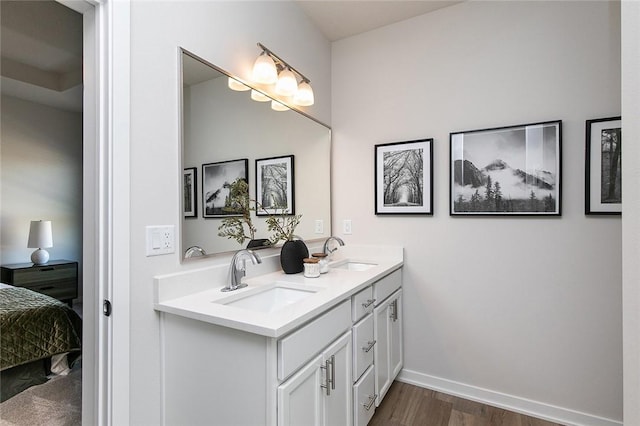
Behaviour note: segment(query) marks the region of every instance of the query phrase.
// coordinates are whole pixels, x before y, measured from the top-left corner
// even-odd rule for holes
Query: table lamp
[[[52,247],[52,226],[51,221],[44,221],[40,220],[38,221],[31,221],[28,242],[28,248],[38,248],[31,255],[31,261],[36,265],[42,265],[47,263],[49,259],[49,253],[43,249]]]

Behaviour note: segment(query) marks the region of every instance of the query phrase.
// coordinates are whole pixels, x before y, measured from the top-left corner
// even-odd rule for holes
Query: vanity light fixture
[[[283,104],[275,100],[272,100],[271,103],[271,108],[276,111],[286,111],[290,110],[290,108]]]
[[[271,100],[271,98],[256,90],[251,89],[251,99],[255,101],[262,102],[272,101]]]
[[[250,87],[231,77],[228,77],[228,87],[233,90],[236,91],[247,91],[251,89]]]
[[[275,83],[274,93],[278,95],[291,98],[291,102],[297,105],[304,106],[309,106],[314,104],[314,99],[313,90],[310,84],[310,80],[259,42],[257,46],[263,50],[254,63],[252,78],[255,82],[263,84],[271,84]]]
[[[265,48],[260,55],[256,60],[254,64],[252,74],[252,78],[255,82],[263,84],[272,84],[276,82],[278,75],[276,65],[272,57],[268,54]]]

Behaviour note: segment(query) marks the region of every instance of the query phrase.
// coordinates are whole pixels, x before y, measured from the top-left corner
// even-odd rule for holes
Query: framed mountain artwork
[[[450,216],[561,216],[561,157],[562,121],[545,122],[478,130],[450,133]]]

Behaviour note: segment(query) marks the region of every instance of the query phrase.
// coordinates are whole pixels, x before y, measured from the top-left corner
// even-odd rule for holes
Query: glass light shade
[[[251,99],[255,101],[262,102],[266,102],[271,100],[272,99],[260,92],[255,90],[251,90]]]
[[[293,72],[289,69],[285,67],[280,73],[278,77],[275,89],[275,92],[283,96],[292,96],[296,93],[298,85],[296,78]]]
[[[304,81],[298,85],[298,89],[294,97],[293,102],[301,106],[310,106],[314,104],[314,94],[312,88],[308,82]]]
[[[276,111],[286,111],[290,109],[290,108],[274,100],[272,100],[271,104],[271,108]]]
[[[271,84],[276,82],[278,78],[277,71],[275,63],[271,57],[263,52],[256,60],[253,67],[252,76],[253,81],[263,84]]]
[[[251,89],[251,88],[231,77],[228,77],[228,86],[231,90],[238,91],[246,91]]]

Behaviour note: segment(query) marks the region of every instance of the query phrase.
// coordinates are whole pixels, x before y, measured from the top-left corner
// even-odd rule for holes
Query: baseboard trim
[[[539,402],[493,391],[409,370],[403,369],[395,380],[456,396],[538,418],[569,426],[622,426],[622,422]]]

